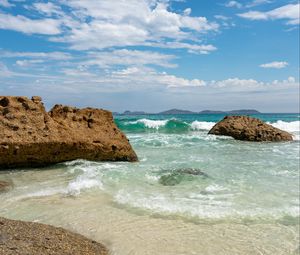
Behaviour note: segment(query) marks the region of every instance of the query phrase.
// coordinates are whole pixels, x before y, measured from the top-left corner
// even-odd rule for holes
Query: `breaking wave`
[[[268,123],[275,127],[288,132],[300,132],[300,121],[284,122],[286,121],[279,120],[278,121],[273,123]]]
[[[133,120],[116,120],[117,124],[123,131],[134,132],[153,132],[176,133],[192,131],[209,131],[217,122],[195,120],[191,122],[180,120],[175,118],[162,120],[156,120],[144,118],[143,119]],[[288,132],[295,133],[300,132],[300,121],[296,121],[288,122],[280,120],[272,123],[268,122],[268,123],[275,127]]]
[[[173,118],[164,120],[154,120],[143,118],[145,119],[140,119],[133,121],[117,121],[118,126],[124,131],[133,132],[151,132],[156,131],[168,133],[172,133],[192,131],[203,130],[210,130],[215,123],[213,122],[199,121],[195,121],[191,123]]]

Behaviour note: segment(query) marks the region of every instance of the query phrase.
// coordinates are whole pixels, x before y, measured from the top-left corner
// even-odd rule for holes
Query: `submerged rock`
[[[89,108],[79,109],[72,107],[60,105],[55,105],[49,113],[46,112],[40,97],[33,97],[31,100],[26,97],[0,97],[0,168],[25,167],[29,167],[44,166],[49,164],[78,159],[82,159],[100,161],[137,161],[137,157],[126,137],[116,126],[111,112],[105,110]]]
[[[12,255],[16,254],[47,255],[53,254],[92,255],[108,255],[109,253],[107,249],[101,244],[95,241],[86,238],[78,234],[73,233],[66,230],[48,225],[38,223],[9,220],[4,218],[0,218],[0,254]]]
[[[260,142],[261,141],[271,141],[275,142],[284,141],[289,141],[293,140],[292,135],[287,132],[283,131],[268,124],[256,118],[245,116],[226,116],[223,120],[217,123],[209,132],[209,134],[219,135],[230,136],[237,140],[254,141]]]
[[[3,192],[7,191],[12,187],[12,183],[5,181],[1,181],[0,179],[0,193]]]
[[[184,169],[179,169],[175,170],[168,174],[161,176],[159,180],[159,183],[165,186],[174,186],[182,182],[183,181],[191,181],[195,178],[192,176],[200,176],[200,177],[205,179],[209,177],[207,174],[198,169],[188,168]]]

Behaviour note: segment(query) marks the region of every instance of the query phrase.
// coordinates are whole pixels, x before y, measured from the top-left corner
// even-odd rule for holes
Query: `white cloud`
[[[272,62],[259,65],[261,66],[259,67],[265,68],[269,68],[280,69],[284,68],[288,66],[288,62],[282,61],[276,61]]]
[[[188,52],[196,54],[208,54],[218,49],[214,46],[210,44],[206,45],[189,43],[179,42],[168,42],[164,43],[152,43],[147,45],[157,47],[163,48],[174,49],[184,49],[188,50]]]
[[[7,7],[5,8],[9,8],[15,5],[12,4],[8,2],[10,1],[6,0],[0,0],[0,6]]]
[[[270,0],[252,0],[250,3],[246,4],[245,3],[243,4],[237,1],[230,1],[225,4],[226,7],[232,7],[239,8],[239,9],[244,7],[249,8],[254,7],[260,5],[267,4],[273,2]]]
[[[133,66],[154,65],[164,67],[173,68],[178,66],[170,62],[176,57],[172,55],[168,55],[150,51],[146,51],[132,50],[123,49],[121,50],[94,52],[88,53],[87,59],[79,64],[89,66],[96,65],[102,68],[106,68],[111,67],[118,65]]]
[[[51,2],[44,3],[38,2],[33,4],[33,8],[42,13],[47,15],[48,16],[52,16],[53,14],[57,14],[62,15],[63,13],[60,7],[56,5]]]
[[[191,8],[186,8],[188,9],[185,9],[183,13],[184,13],[185,16],[189,16],[190,15],[192,11]]]
[[[19,52],[5,51],[1,51],[0,49],[0,54],[2,58],[38,58],[48,60],[68,60],[72,58],[71,54],[64,52],[57,52],[59,51],[51,52]]]
[[[18,31],[27,34],[34,34],[55,35],[61,33],[60,26],[61,25],[60,21],[53,19],[30,19],[26,17],[20,15],[14,16],[13,15],[0,13],[0,29],[8,29]]]
[[[265,12],[255,11],[251,11],[244,13],[238,14],[240,17],[252,20],[271,20],[284,19],[288,20],[287,24],[291,25],[295,25],[299,24],[300,18],[300,4],[290,4]]]
[[[151,1],[147,0],[122,0],[117,2],[108,0],[97,1],[93,0],[80,1],[78,0],[70,0],[63,3],[72,8],[72,13],[81,23],[69,25],[62,21],[70,29],[62,36],[58,36],[51,38],[52,41],[69,43],[73,49],[79,50],[102,49],[111,47],[115,47],[145,45],[151,46],[152,43],[158,43],[162,45],[167,41],[180,42],[195,40],[199,42],[199,37],[210,31],[217,31],[219,27],[218,23],[208,21],[205,17],[190,17],[191,9],[186,9],[183,14],[176,13],[169,10],[168,4],[155,0]]]
[[[224,5],[227,7],[231,7],[242,8],[242,4],[236,1],[230,1],[226,4]]]
[[[230,18],[226,16],[222,15],[217,15],[213,16],[217,19],[219,19],[225,21],[229,20]]]
[[[271,3],[273,1],[267,0],[253,0],[253,1],[245,6],[248,8],[249,8],[260,5],[265,4]]]
[[[299,89],[300,84],[296,80],[294,77],[288,77],[288,79],[279,81],[280,80],[275,80],[268,82],[264,82],[253,79],[249,79],[231,78],[223,80],[217,81],[208,81],[207,86],[211,92],[218,93],[216,92],[222,93],[220,92],[227,93],[244,93],[247,95],[251,95],[248,93],[259,93],[272,94],[278,91],[288,91],[288,89]]]
[[[0,62],[0,78],[3,77],[9,77],[13,74],[12,73],[7,67],[4,63]]]
[[[171,46],[173,49],[175,44],[182,45],[178,48],[186,49],[193,53],[206,54],[216,49],[213,45],[202,45],[199,43],[202,39],[205,33],[218,31],[219,25],[215,22],[208,21],[206,17],[196,16],[191,16],[192,8],[187,8],[181,13],[174,12],[169,6],[169,0],[122,0],[118,1],[104,0],[68,0],[70,1],[52,2],[36,2],[31,5],[24,5],[24,7],[30,11],[26,16],[14,16],[10,14],[0,13],[0,29],[8,29],[30,34],[35,34],[52,35],[48,39],[54,42],[60,42],[68,44],[71,48],[79,51],[86,50],[100,50],[115,47],[140,46],[156,47],[159,45],[164,48]],[[37,19],[37,15],[44,17]]]
[[[35,64],[39,64],[44,62],[44,60],[40,60],[36,59],[37,60],[18,60],[16,61],[16,65],[20,66],[21,67],[27,67]]]

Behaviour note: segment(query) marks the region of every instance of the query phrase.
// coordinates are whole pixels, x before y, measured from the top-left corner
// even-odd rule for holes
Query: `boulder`
[[[276,142],[285,141],[289,141],[293,140],[292,135],[287,132],[283,131],[268,124],[267,124],[259,119],[246,116],[227,116],[215,125],[209,132],[209,134],[228,136],[230,136],[237,140],[254,141],[258,142],[263,141],[269,141]]]
[[[116,126],[111,112],[100,109],[89,108],[79,109],[72,107],[60,105],[55,105],[50,112],[46,112],[40,97],[33,97],[31,100],[26,97],[18,97],[0,96],[0,168],[25,167],[34,167],[78,159],[82,159],[98,161],[137,161],[137,157],[125,135]]]
[[[33,222],[28,222],[16,220],[11,220],[0,217],[0,254],[11,255],[21,254],[40,255],[68,254],[77,255],[108,255],[109,253],[108,249],[102,244],[76,233],[73,233],[67,230],[44,224]]]

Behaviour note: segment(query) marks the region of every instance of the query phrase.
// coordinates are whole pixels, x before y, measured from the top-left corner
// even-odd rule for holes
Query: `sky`
[[[154,112],[175,108],[197,111],[206,110],[256,109],[262,112],[299,112],[299,1],[291,0],[243,0],[238,1],[212,0],[73,0],[48,1],[0,0],[0,95],[40,95],[48,109],[57,103],[83,107],[89,106],[107,109],[118,112],[139,110]]]

